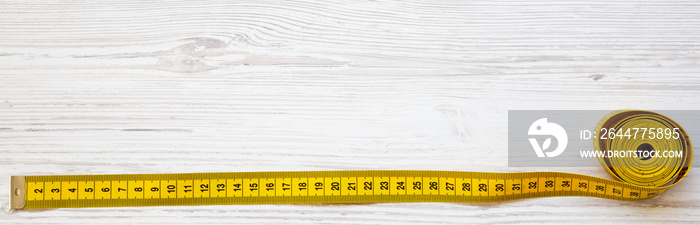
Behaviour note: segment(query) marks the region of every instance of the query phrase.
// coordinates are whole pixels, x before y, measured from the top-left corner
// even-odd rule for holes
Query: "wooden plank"
[[[219,1],[197,2],[176,0],[170,1],[101,3],[89,1],[0,1],[0,178],[12,175],[307,170],[376,169],[417,169],[483,171],[523,171],[507,167],[507,109],[700,109],[700,19],[700,4],[696,1],[406,1]],[[275,205],[70,209],[0,213],[0,220],[6,223],[196,223],[287,224],[330,223],[353,224],[522,223],[526,224],[573,223],[693,224],[700,220],[698,213],[700,181],[692,171],[687,179],[659,197],[641,202],[620,202],[590,198],[551,198],[482,204]],[[531,168],[536,171],[555,170],[608,177],[602,168]],[[0,192],[0,203],[6,205],[9,199],[6,192]],[[8,179],[0,179],[0,189],[8,190]]]

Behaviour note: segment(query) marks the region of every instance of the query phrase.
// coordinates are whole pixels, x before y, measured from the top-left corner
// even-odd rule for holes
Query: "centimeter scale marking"
[[[110,175],[66,176],[27,176],[25,184],[27,208],[37,207],[41,208],[59,204],[64,207],[120,206],[171,205],[187,204],[192,205],[213,204],[306,203],[323,203],[414,202],[418,201],[459,202],[466,198],[476,202],[505,200],[534,197],[579,195],[600,197],[623,200],[636,200],[654,197],[664,191],[660,189],[638,187],[616,181],[576,174],[551,172],[515,173],[493,173],[438,171],[320,171],[312,172],[251,172],[229,173],[172,174]],[[395,176],[402,174],[411,176]]]

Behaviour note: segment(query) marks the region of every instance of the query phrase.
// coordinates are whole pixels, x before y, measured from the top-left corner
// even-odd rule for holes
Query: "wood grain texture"
[[[177,173],[182,172],[394,169],[485,171],[523,171],[507,167],[507,109],[700,109],[700,3],[696,1],[264,1],[14,1],[0,0],[0,178],[12,175],[63,174]],[[483,204],[416,203],[412,204],[276,205],[67,209],[0,213],[1,223],[122,224],[126,223],[191,224],[229,223],[240,224],[459,224],[547,224],[551,223],[646,224],[694,224],[700,221],[700,177],[692,170],[688,178],[662,196],[638,203],[579,197],[548,198]],[[554,170],[609,177],[602,168],[530,168],[534,171]],[[0,203],[6,206],[9,196],[2,190]],[[0,190],[8,189],[7,179],[0,179]]]

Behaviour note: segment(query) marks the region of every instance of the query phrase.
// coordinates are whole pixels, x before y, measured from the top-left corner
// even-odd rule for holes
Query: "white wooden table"
[[[525,171],[507,166],[507,109],[700,109],[700,3],[696,1],[262,1],[188,1],[110,2],[78,0],[74,1],[0,1],[0,179],[0,190],[7,190],[9,175],[158,173],[250,171],[408,169],[478,171]],[[0,212],[0,223],[122,224],[126,223],[187,224],[233,223],[238,224],[441,224],[546,223],[657,224],[695,224],[700,222],[700,176],[693,170],[685,181],[657,198],[637,203],[578,197],[545,198],[483,204],[414,203],[410,204],[272,205],[65,209],[34,211]],[[527,171],[554,170],[609,177],[602,168],[532,168]],[[0,204],[8,204],[8,193],[1,191]]]

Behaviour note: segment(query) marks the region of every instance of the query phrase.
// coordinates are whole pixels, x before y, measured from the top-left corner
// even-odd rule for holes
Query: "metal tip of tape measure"
[[[9,195],[10,197],[9,210],[21,209],[25,207],[26,201],[25,194],[26,196],[25,184],[25,180],[24,176],[10,176],[10,191]]]

